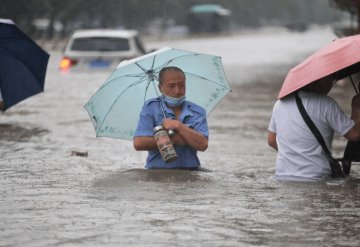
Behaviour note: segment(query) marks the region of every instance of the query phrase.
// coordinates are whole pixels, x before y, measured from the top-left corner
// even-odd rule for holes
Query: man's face
[[[163,74],[162,83],[163,84],[158,86],[161,92],[167,96],[178,98],[184,96],[186,91],[186,87],[185,78],[183,74],[181,72],[169,70]]]

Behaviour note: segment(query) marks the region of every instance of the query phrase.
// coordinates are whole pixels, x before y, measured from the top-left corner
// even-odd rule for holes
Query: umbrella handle
[[[174,136],[175,135],[175,131],[173,130],[169,130],[168,132],[169,136]]]
[[[360,87],[360,80],[358,86],[359,90],[357,89],[353,80],[351,76],[349,76],[349,77],[351,81],[355,91],[357,95],[359,95]]]
[[[175,136],[175,131],[173,130],[168,130],[168,133],[170,137]],[[160,104],[161,109],[164,117],[165,120],[166,118],[166,116],[162,105],[161,102],[159,102]]]

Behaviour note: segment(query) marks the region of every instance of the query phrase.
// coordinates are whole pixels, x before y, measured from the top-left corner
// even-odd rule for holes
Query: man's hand
[[[208,141],[206,137],[192,129],[188,127],[181,122],[177,120],[171,119],[165,119],[162,124],[165,129],[168,130],[174,130],[176,134],[172,139],[173,143],[179,145],[187,145],[196,150],[200,151],[204,151],[207,149],[208,145]]]
[[[357,95],[353,97],[352,102],[352,111],[351,118],[356,122],[354,123],[359,123],[360,121],[360,95]]]
[[[352,102],[352,108],[360,108],[360,95],[357,95],[353,97]]]
[[[177,120],[171,119],[166,118],[166,120],[165,118],[162,124],[163,126],[166,130],[175,130],[173,131],[177,130],[182,123],[181,122]]]
[[[360,95],[357,95],[353,97],[352,102],[352,108],[351,119],[353,119],[355,123],[355,126],[347,132],[344,136],[346,138],[351,141],[358,141],[360,138]]]
[[[176,133],[176,129],[178,129],[180,124],[182,124],[180,121],[171,119],[165,119],[162,124],[163,126],[166,130],[170,130],[174,131],[175,135],[171,137],[172,143],[180,146],[184,146],[188,144],[186,142],[182,137],[182,136]]]

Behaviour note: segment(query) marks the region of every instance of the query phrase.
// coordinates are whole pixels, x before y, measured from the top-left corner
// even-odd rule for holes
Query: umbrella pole
[[[157,98],[158,96],[161,102],[161,98],[159,94],[155,85],[154,80],[151,81],[154,88],[155,94],[156,92]],[[164,109],[162,104],[161,103],[160,101],[159,103],[160,107],[164,117],[165,120],[166,118],[166,117]]]
[[[349,77],[351,81],[355,91],[358,96],[359,94],[359,92],[356,87],[354,82],[351,76],[349,76]]]
[[[164,118],[165,120],[166,118],[166,117],[162,103],[160,102],[161,100],[160,98],[159,104],[163,114]],[[158,97],[159,97],[159,96],[158,95]]]
[[[166,118],[166,117],[164,109],[161,100],[162,102],[162,100],[159,94],[155,85],[154,81],[152,79],[152,83],[154,87],[154,89],[157,95],[157,98],[158,96],[160,100],[159,103],[160,107],[164,117],[165,120]],[[169,130],[168,132],[169,136],[174,136],[175,134],[174,130]]]

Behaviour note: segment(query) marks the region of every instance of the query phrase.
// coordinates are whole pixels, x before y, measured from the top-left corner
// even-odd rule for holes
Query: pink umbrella
[[[333,73],[336,79],[340,79],[360,71],[360,34],[348,37],[337,39],[313,54],[288,72],[278,97],[280,99],[313,82]]]

